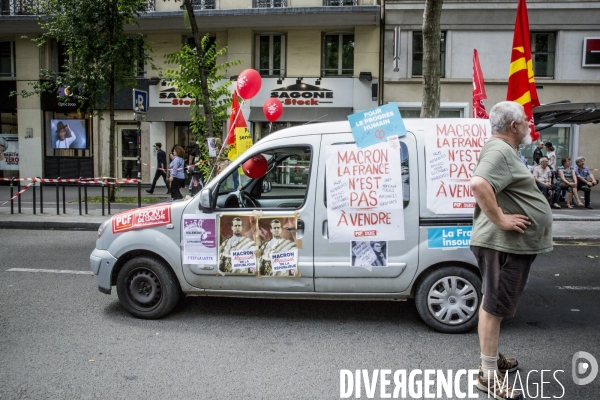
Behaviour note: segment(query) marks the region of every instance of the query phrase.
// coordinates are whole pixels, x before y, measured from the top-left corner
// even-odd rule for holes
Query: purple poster
[[[182,236],[184,245],[183,252],[183,264],[217,264],[217,252],[216,246],[217,242],[216,229],[216,215],[209,216],[190,214],[183,217],[183,231]]]

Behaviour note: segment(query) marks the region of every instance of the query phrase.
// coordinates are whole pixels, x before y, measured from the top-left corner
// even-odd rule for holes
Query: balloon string
[[[272,126],[273,123],[271,121],[269,125],[269,130],[268,135],[270,135],[271,134]]]

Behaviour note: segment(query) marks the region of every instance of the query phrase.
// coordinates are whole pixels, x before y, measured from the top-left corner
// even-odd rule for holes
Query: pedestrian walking
[[[506,101],[496,104],[492,109],[489,117],[492,129],[492,137],[484,146],[471,180],[471,185],[476,201],[471,242],[471,249],[477,260],[481,272],[483,297],[479,312],[478,330],[481,355],[481,367],[476,387],[497,399],[521,400],[523,394],[508,385],[503,385],[503,374],[516,370],[519,364],[515,358],[507,358],[498,352],[501,321],[514,316],[526,283],[531,266],[537,254],[552,251],[552,216],[550,206],[537,187],[533,176],[520,160],[517,151],[519,145],[531,143],[528,119],[522,106],[515,102]]]
[[[180,192],[180,188],[185,185],[185,178],[184,169],[185,163],[184,159],[185,155],[185,150],[182,146],[176,145],[173,151],[173,156],[172,160],[170,164],[170,175],[169,179],[171,183],[171,196],[173,200],[176,200],[184,198]]]
[[[148,193],[153,194],[156,184],[159,178],[162,177],[165,183],[167,190],[167,194],[171,194],[170,186],[167,180],[167,176],[166,169],[167,171],[166,153],[162,149],[162,144],[158,141],[155,145],[157,160],[157,166],[153,181],[150,189],[144,190]]]

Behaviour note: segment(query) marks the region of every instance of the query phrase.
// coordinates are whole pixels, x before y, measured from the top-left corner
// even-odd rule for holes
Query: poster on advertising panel
[[[219,271],[222,275],[237,274],[256,275],[256,253],[257,247],[255,242],[256,222],[255,216],[247,215],[221,215],[218,220],[219,230],[218,262],[219,266]]]
[[[215,265],[217,262],[217,254],[216,215],[190,214],[183,215],[183,230],[182,234],[183,242],[183,264],[210,264]]]
[[[298,267],[298,249],[296,239],[297,217],[281,216],[270,216],[268,217],[262,217],[258,220],[258,224],[260,243],[258,250],[259,276],[264,277],[301,277]]]
[[[19,151],[18,134],[0,134],[0,170],[19,170]]]
[[[475,167],[478,161],[481,149],[491,136],[491,127],[488,120],[482,119],[464,119],[425,119],[423,123],[425,131],[425,153],[427,192],[427,208],[437,214],[459,214],[472,213],[475,206],[475,200],[470,187],[470,180]]]
[[[360,148],[364,148],[372,145],[381,143],[389,137],[394,136],[400,137],[406,135],[407,132],[400,114],[398,107],[395,103],[390,103],[376,108],[359,112],[348,116],[352,131],[356,144]]]
[[[327,207],[329,242],[338,242],[392,240],[404,240],[403,191],[401,168],[401,153],[398,137],[392,137],[385,142],[362,149],[353,144],[335,145],[328,147],[326,165],[327,187]]]

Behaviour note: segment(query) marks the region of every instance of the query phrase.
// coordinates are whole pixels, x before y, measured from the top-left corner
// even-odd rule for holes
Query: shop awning
[[[146,121],[151,122],[171,121],[176,122],[190,122],[191,120],[190,109],[187,107],[150,107],[146,115]]]
[[[347,116],[353,113],[353,109],[349,107],[341,107],[337,108],[331,107],[324,108],[310,107],[284,107],[282,115],[278,120],[278,122],[326,122],[347,120]],[[268,121],[264,115],[262,107],[251,107],[251,111],[248,120],[254,122],[266,122]]]

